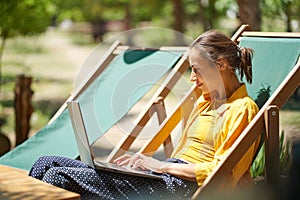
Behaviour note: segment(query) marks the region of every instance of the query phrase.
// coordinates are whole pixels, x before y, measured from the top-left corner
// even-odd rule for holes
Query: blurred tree
[[[239,8],[239,18],[242,24],[249,24],[252,29],[255,30],[260,30],[261,28],[261,14],[259,6],[259,0],[250,0],[252,1],[246,0],[237,0],[237,1]]]
[[[59,0],[50,0],[51,2],[52,20],[51,25],[56,26],[57,24],[58,23],[66,19],[69,19],[75,21],[85,21],[82,10],[84,5],[84,2],[81,0],[63,0],[65,1]]]
[[[292,19],[298,22],[298,28],[300,25],[300,0],[264,0],[262,1],[261,2],[261,7],[266,8],[262,10],[263,15],[267,18],[268,22],[265,23],[272,25],[273,27],[277,20],[277,22],[281,20],[284,21],[285,27],[285,31],[289,32],[293,31],[292,23]]]
[[[2,57],[5,46],[6,40],[10,37],[14,37],[20,35],[24,36],[29,35],[39,34],[45,31],[48,26],[49,26],[50,20],[49,10],[47,9],[50,4],[49,0],[24,0],[4,1],[2,0],[0,4],[0,11],[1,15],[0,22],[0,36],[1,40],[0,49],[0,86],[2,82],[1,79],[1,69]]]
[[[143,21],[148,21],[161,16],[161,12],[157,11],[164,7],[165,1],[156,0],[148,1],[146,6],[144,2],[137,0],[74,0],[72,1],[68,0],[64,1],[58,0],[52,0],[59,11],[58,19],[64,18],[68,18],[77,21],[84,21],[92,23],[93,34],[94,38],[101,37],[106,31],[106,26],[107,22],[115,21],[119,21],[123,22],[125,30],[129,30],[137,24]]]
[[[182,0],[172,0],[173,6],[173,15],[174,23],[173,27],[175,31],[177,31],[181,33],[184,33],[184,20],[185,16],[183,4]]]
[[[199,5],[200,9],[199,8],[200,13],[203,13],[200,16],[200,20],[202,23],[204,27],[204,31],[205,30],[211,29],[214,25],[214,22],[218,20],[218,15],[215,6],[216,0],[202,0]]]
[[[183,4],[182,0],[172,0],[173,6],[173,26],[174,30],[179,32],[180,33],[184,33],[185,24],[184,20],[185,16]],[[176,34],[175,32],[175,44],[178,45],[184,44],[183,39],[183,35],[181,34]]]
[[[235,0],[184,0],[184,2],[186,13],[187,19],[191,22],[196,23],[200,22],[203,28],[203,30],[208,30],[212,28],[216,28],[218,26],[218,22],[227,15],[226,14],[226,13],[229,8],[233,7]]]

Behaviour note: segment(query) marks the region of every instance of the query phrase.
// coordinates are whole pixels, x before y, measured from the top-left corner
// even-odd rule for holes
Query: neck
[[[242,84],[243,83],[239,82],[238,77],[237,79],[236,75],[234,75],[231,77],[231,81],[225,81],[227,82],[227,86],[225,82],[225,88],[226,98],[229,98]]]
[[[242,84],[238,79],[236,75],[233,73],[228,71],[224,73],[227,73],[226,76],[222,76],[223,80],[224,87],[223,88],[223,93],[219,93],[218,99],[226,99],[230,97]]]

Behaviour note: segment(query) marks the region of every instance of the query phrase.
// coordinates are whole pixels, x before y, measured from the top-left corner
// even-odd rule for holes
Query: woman
[[[177,147],[170,158],[163,162],[141,154],[129,155],[123,155],[114,161],[121,166],[127,165],[133,168],[148,169],[161,174],[162,180],[156,180],[100,171],[92,169],[80,161],[59,157],[49,156],[40,158],[32,167],[29,175],[55,185],[81,194],[82,198],[116,199],[125,198],[190,198],[197,186],[201,186],[204,180],[226,154],[236,139],[259,110],[247,93],[245,84],[240,82],[236,74],[240,75],[241,81],[244,75],[250,84],[252,80],[252,50],[247,48],[240,48],[225,35],[215,31],[208,31],[199,36],[191,45],[189,59],[192,70],[190,79],[202,90],[202,96],[198,99],[197,104],[190,116]],[[257,149],[258,140],[249,149],[226,179],[224,188],[229,189],[235,188],[240,180],[247,175],[254,155]]]

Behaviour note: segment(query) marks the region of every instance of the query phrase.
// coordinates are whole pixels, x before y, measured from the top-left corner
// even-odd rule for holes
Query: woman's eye
[[[200,72],[200,68],[193,67],[192,69],[194,73],[199,73]]]

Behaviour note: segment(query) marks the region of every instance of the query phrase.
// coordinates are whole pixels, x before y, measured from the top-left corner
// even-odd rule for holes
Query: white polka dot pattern
[[[82,199],[172,199],[188,199],[196,188],[197,186],[195,183],[189,182],[167,174],[161,174],[162,180],[156,179],[146,178],[116,173],[92,169],[84,163],[80,161],[57,156],[43,156],[36,161],[28,174],[33,177],[54,185],[80,194]],[[170,159],[169,162],[182,162],[182,161],[175,159]]]

